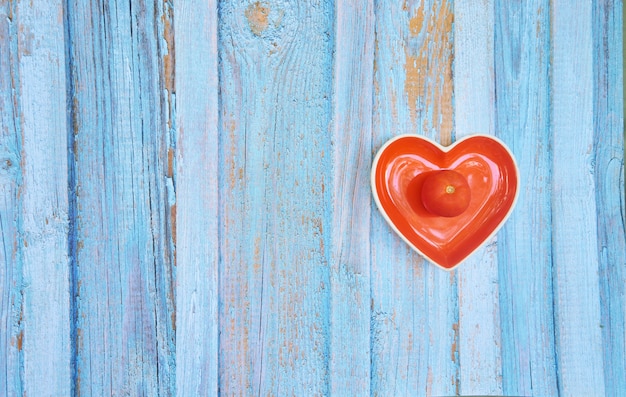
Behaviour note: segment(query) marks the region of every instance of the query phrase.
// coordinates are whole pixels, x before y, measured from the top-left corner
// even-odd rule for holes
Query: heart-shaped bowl
[[[519,172],[513,155],[503,142],[494,137],[485,135],[473,135],[460,139],[446,148],[425,137],[414,135],[399,135],[387,141],[378,152],[373,162],[371,176],[371,185],[374,199],[380,211],[393,230],[412,248],[431,262],[445,270],[452,270],[480,247],[498,231],[513,210],[519,193]],[[446,205],[448,197],[445,193],[455,193],[455,185],[457,193],[469,189],[469,193],[451,201],[453,211],[448,211]],[[446,181],[449,173],[465,180],[460,187]],[[444,193],[432,191],[443,183]]]

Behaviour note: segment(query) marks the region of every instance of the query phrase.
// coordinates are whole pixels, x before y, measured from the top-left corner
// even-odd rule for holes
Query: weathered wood
[[[333,4],[325,1],[286,3],[282,1],[252,2],[220,2],[220,42],[221,109],[219,190],[220,194],[220,263],[219,274],[220,296],[220,371],[219,375],[220,391],[226,395],[328,395],[330,284],[329,272],[332,186],[331,172],[333,151],[330,131],[331,125]]]
[[[413,394],[448,395],[458,393],[458,326],[457,283],[455,273],[444,272],[425,261],[392,232],[378,211],[373,211],[371,236],[372,346],[372,395],[408,395]],[[373,150],[378,150],[386,140],[400,133],[422,134],[446,144],[451,143],[453,120],[452,108],[453,10],[452,1],[379,1],[376,5],[376,53],[375,57]]]
[[[217,1],[202,1],[181,2],[174,13],[176,61],[176,122],[177,126],[176,155],[176,216],[172,219],[176,234],[176,375],[177,396],[215,396],[218,392],[218,183],[218,102]]]
[[[458,269],[459,345],[460,395],[487,395],[502,394],[501,338],[499,304],[497,238],[493,237],[485,246],[467,259]],[[494,60],[494,1],[455,0],[454,9],[455,13],[454,32],[454,86],[455,134],[457,138],[476,133],[495,135],[495,83]]]
[[[626,332],[625,328],[626,308],[626,228],[624,196],[624,173],[623,54],[623,18],[622,1],[595,1],[593,10],[594,82],[594,145],[596,197],[598,233],[598,252],[600,277],[601,320],[602,334],[605,395],[618,395],[626,390]]]
[[[2,245],[0,252],[0,396],[21,396],[23,392],[22,380],[23,376],[23,336],[22,313],[23,309],[22,254],[23,244],[20,237],[22,218],[21,214],[22,168],[21,162],[23,137],[21,129],[21,116],[19,95],[20,91],[20,77],[18,63],[18,23],[15,3],[0,1],[0,220],[0,234]]]
[[[553,322],[550,180],[552,166],[550,152],[550,86],[549,73],[550,51],[550,10],[548,1],[511,2],[496,0],[495,5],[495,40],[496,132],[510,147],[516,157],[520,171],[520,192],[516,208],[498,236],[498,247],[503,391],[504,395],[558,395],[554,345]]]
[[[0,370],[0,395],[391,395],[620,395],[626,388],[626,234],[624,188],[623,86],[623,5],[621,1],[391,0],[286,2],[282,0],[192,1],[100,0],[0,1]],[[371,202],[368,179],[372,155],[388,138],[401,133],[422,134],[448,145],[457,137],[479,132],[498,135],[513,151],[520,165],[521,190],[516,209],[499,234],[452,273],[443,272],[412,252],[390,229]]]
[[[3,199],[0,208],[0,227],[3,245],[0,255],[0,286],[2,304],[0,308],[0,332],[3,336],[0,345],[0,394],[8,396],[35,395],[46,396],[69,395],[71,391],[71,372],[69,274],[68,244],[67,139],[65,56],[62,1],[36,1],[30,4],[2,2],[0,10],[0,111],[2,118],[0,141],[0,183]]]
[[[167,95],[163,94],[169,86],[163,46],[167,42],[164,31],[170,17],[160,6],[167,6],[160,2],[129,1],[103,2],[94,0],[68,2],[68,39],[72,45],[69,53],[72,102],[72,153],[74,181],[72,253],[74,258],[75,308],[75,394],[100,395],[171,395],[174,390],[174,353],[172,263],[171,236],[169,222],[168,159],[171,144]]]
[[[331,395],[367,395],[370,391],[370,224],[371,199],[369,178],[371,161],[372,111],[374,51],[374,1],[344,0],[336,2],[335,9],[336,21],[333,102],[333,130],[332,147],[333,175],[331,247],[331,267],[330,358],[329,367]]]
[[[592,3],[583,1],[558,1],[552,1],[552,84],[551,88],[552,108],[552,155],[553,173],[552,178],[553,238],[555,329],[559,390],[562,395],[604,395],[605,388],[604,377],[599,286],[598,234],[595,175],[593,115],[593,63]]]
[[[72,387],[70,331],[70,288],[68,246],[68,175],[67,138],[68,134],[66,90],[65,50],[63,20],[63,3],[59,1],[37,0],[30,3],[18,2],[16,9],[18,27],[19,99],[21,141],[21,184],[19,193],[21,214],[19,243],[22,247],[23,285],[21,322],[23,329],[18,341],[23,351],[22,393],[28,396],[51,396],[70,395]]]

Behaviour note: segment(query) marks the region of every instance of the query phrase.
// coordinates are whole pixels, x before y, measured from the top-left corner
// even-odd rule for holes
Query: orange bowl
[[[413,135],[400,135],[386,142],[376,155],[372,166],[371,183],[374,199],[379,209],[394,231],[410,246],[431,262],[448,271],[456,267],[495,234],[513,210],[519,191],[519,172],[513,156],[504,143],[494,137],[483,135],[474,135],[459,140],[449,147],[444,147],[424,137]],[[449,204],[442,202],[448,198],[428,189],[438,185],[446,171],[451,171],[463,177],[469,187],[469,203],[452,202],[453,212],[442,212],[436,209]],[[451,194],[456,189],[451,182],[446,186]],[[460,186],[465,184],[456,178],[456,183]]]

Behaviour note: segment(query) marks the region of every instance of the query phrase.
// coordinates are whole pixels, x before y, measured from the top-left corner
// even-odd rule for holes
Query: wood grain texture
[[[219,380],[221,393],[228,395],[327,395],[329,386],[328,362],[329,358],[330,280],[329,273],[332,181],[331,166],[333,151],[331,145],[333,4],[325,1],[298,3],[279,1],[256,2],[237,1],[219,3],[220,93],[221,104],[219,189],[220,193],[220,263],[219,274],[220,296],[220,367]]]
[[[378,211],[373,211],[371,231],[371,264],[372,317],[371,322],[372,376],[371,393],[375,395],[454,395],[459,391],[457,282],[455,273],[442,272],[415,253],[393,233]],[[453,14],[451,1],[430,1],[416,2],[380,1],[375,5],[376,25],[376,42],[374,86],[374,119],[372,145],[374,152],[387,140],[398,133],[414,133],[427,136],[446,144],[451,142],[453,121],[452,104]]]
[[[173,306],[171,233],[168,214],[168,151],[170,147],[167,102],[162,94],[167,86],[163,56],[163,23],[168,17],[160,7],[162,3],[138,1],[99,2],[70,1],[68,5],[68,30],[72,44],[70,52],[70,70],[72,101],[72,143],[74,186],[72,252],[74,263],[73,275],[75,299],[75,394],[80,395],[171,395],[174,389],[174,336],[172,318]]]
[[[562,395],[603,395],[605,388],[603,373],[603,354],[599,289],[598,226],[596,220],[595,182],[593,114],[593,64],[592,5],[587,2],[569,2],[553,1],[552,6],[552,81],[553,189],[552,205],[555,306],[555,330],[559,388]]]
[[[552,166],[550,128],[550,10],[548,1],[539,0],[526,2],[495,1],[495,42],[496,132],[509,146],[516,157],[520,171],[520,192],[516,208],[498,236],[499,281],[501,326],[503,395],[558,395],[554,334],[552,285],[552,236],[551,175]]]
[[[0,252],[0,394],[6,396],[21,396],[23,392],[23,356],[22,352],[23,338],[22,312],[23,308],[23,265],[22,252],[23,244],[20,237],[22,218],[22,209],[20,196],[22,191],[22,147],[23,137],[21,125],[22,116],[20,108],[20,78],[18,62],[19,57],[18,34],[18,23],[15,4],[5,1],[0,3],[0,161],[0,236],[2,240],[2,248]]]
[[[501,331],[500,327],[497,238],[493,237],[485,246],[468,258],[458,270],[459,342],[458,341],[460,395],[489,395],[502,394]],[[454,30],[454,90],[455,134],[457,139],[475,133],[495,135],[495,117],[494,22],[494,2],[490,0],[480,1],[456,0],[454,6],[455,15]]]
[[[598,252],[600,283],[601,315],[605,395],[618,395],[626,390],[626,332],[624,323],[626,315],[626,292],[625,288],[626,272],[626,230],[624,196],[624,149],[623,128],[624,124],[623,103],[623,17],[623,3],[619,1],[602,1],[594,3],[593,14],[594,104],[593,143],[598,235]]]
[[[176,154],[176,213],[175,218],[176,240],[176,374],[177,396],[213,396],[218,394],[218,216],[218,98],[217,5],[215,1],[195,1],[180,4],[174,15],[176,58],[176,123],[177,127]]]
[[[0,345],[0,394],[6,396],[36,395],[45,396],[70,395],[72,379],[71,374],[69,275],[69,261],[67,252],[68,208],[67,179],[67,138],[65,59],[62,2],[37,1],[31,4],[3,2],[0,6],[1,88],[0,106],[2,115],[0,142],[0,182],[3,198],[0,208],[0,225],[3,247],[1,255],[0,286],[2,299],[0,329],[3,336]]]
[[[17,4],[18,36],[18,54],[20,81],[21,162],[22,176],[20,189],[21,223],[20,238],[23,279],[21,324],[23,329],[17,343],[23,352],[22,394],[29,396],[49,396],[70,395],[72,385],[70,331],[70,295],[68,241],[68,168],[67,147],[68,121],[67,116],[65,54],[62,1],[42,1]]]
[[[371,201],[369,177],[372,158],[371,154],[374,54],[374,1],[346,0],[337,2],[335,6],[335,48],[333,82],[332,180],[333,178],[330,280],[331,291],[329,375],[330,373],[330,395],[367,395],[370,391],[370,303],[370,225]]]
[[[291,2],[284,0],[187,1],[105,0],[0,1],[0,344],[0,396],[117,395],[159,396],[266,395],[539,395],[543,396],[622,395],[626,389],[626,242],[623,113],[623,1],[507,0],[354,0]],[[415,253],[392,232],[372,203],[368,181],[372,156],[387,139],[404,132],[425,135],[446,144],[471,133],[495,134],[511,147],[520,167],[521,190],[516,209],[498,235],[453,272],[443,272]]]

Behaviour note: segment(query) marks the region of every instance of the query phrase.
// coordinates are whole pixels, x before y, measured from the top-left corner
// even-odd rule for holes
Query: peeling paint
[[[172,238],[175,243],[177,240],[177,231],[176,222],[177,206],[178,205],[174,204],[170,207],[170,218],[171,228]],[[174,261],[174,265],[176,265],[176,261]]]
[[[268,18],[270,11],[270,7],[259,2],[255,2],[248,7],[245,12],[245,15],[248,21],[249,26],[253,33],[258,36],[267,28],[269,23]]]
[[[33,52],[34,48],[34,35],[31,29],[27,26],[19,24],[18,33],[18,39],[20,54],[26,56],[31,56]]]
[[[451,141],[453,125],[452,91],[453,87],[452,65],[453,59],[453,44],[452,40],[453,14],[448,2],[435,2],[429,12],[424,12],[423,7],[418,8],[415,15],[409,19],[410,44],[414,42],[418,43],[417,49],[409,45],[404,46],[405,56],[405,79],[404,90],[406,95],[411,121],[415,125],[420,118],[423,124],[421,127],[428,136],[438,134],[443,145],[449,145]],[[432,114],[426,115],[421,112],[432,108]],[[426,35],[424,40],[417,39],[423,31]]]

